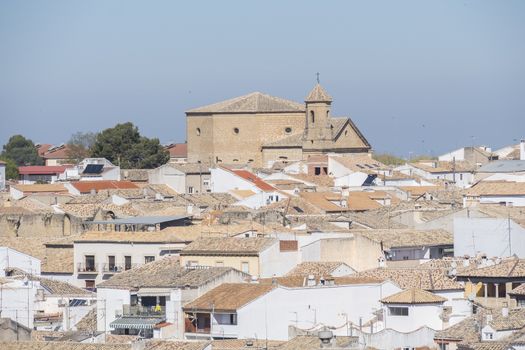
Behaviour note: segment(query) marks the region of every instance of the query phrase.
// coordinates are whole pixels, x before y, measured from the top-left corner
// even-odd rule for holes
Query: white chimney
[[[307,286],[311,287],[316,285],[316,281],[314,275],[309,275],[308,277]]]
[[[463,261],[463,265],[464,267],[468,267],[470,265],[470,261],[469,256],[465,256]]]
[[[501,310],[503,318],[504,317],[508,317],[509,313],[509,310],[507,302],[505,302],[504,301],[503,306]]]
[[[381,258],[378,258],[379,267],[383,268],[386,267],[386,262],[384,257],[379,257]]]
[[[525,160],[525,139],[522,139],[520,142],[520,160]]]

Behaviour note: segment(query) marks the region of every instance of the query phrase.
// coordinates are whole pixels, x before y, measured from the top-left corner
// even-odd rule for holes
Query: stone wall
[[[82,232],[82,221],[78,218],[63,214],[46,213],[42,214],[10,214],[0,214],[0,237],[54,237],[67,236],[73,234],[78,234]]]

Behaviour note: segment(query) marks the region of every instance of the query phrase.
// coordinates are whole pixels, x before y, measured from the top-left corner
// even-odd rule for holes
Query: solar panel
[[[296,206],[292,207],[298,212],[301,213],[305,212],[300,208]]]
[[[102,164],[88,164],[84,170],[83,173],[86,174],[99,174],[102,172],[104,165]]]

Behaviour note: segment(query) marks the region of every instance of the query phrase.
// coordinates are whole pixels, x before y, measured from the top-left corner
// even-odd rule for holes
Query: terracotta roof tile
[[[139,187],[131,181],[122,181],[102,180],[99,181],[84,181],[72,182],[71,185],[75,188],[82,193],[90,193],[92,189],[97,192],[101,190],[112,189],[135,189]]]
[[[392,295],[382,299],[381,302],[387,304],[420,304],[439,303],[444,303],[447,299],[427,291],[415,288],[411,288]]]
[[[213,238],[204,237],[196,240],[191,243],[181,251],[181,255],[201,255],[205,254],[220,255],[257,255],[278,241],[277,239],[273,238],[259,237],[237,238]]]

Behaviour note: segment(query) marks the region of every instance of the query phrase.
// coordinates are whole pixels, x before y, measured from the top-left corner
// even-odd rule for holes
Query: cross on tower
[[[320,77],[319,79],[320,74],[318,71],[316,74],[317,78],[317,82],[319,85],[320,81]]]

